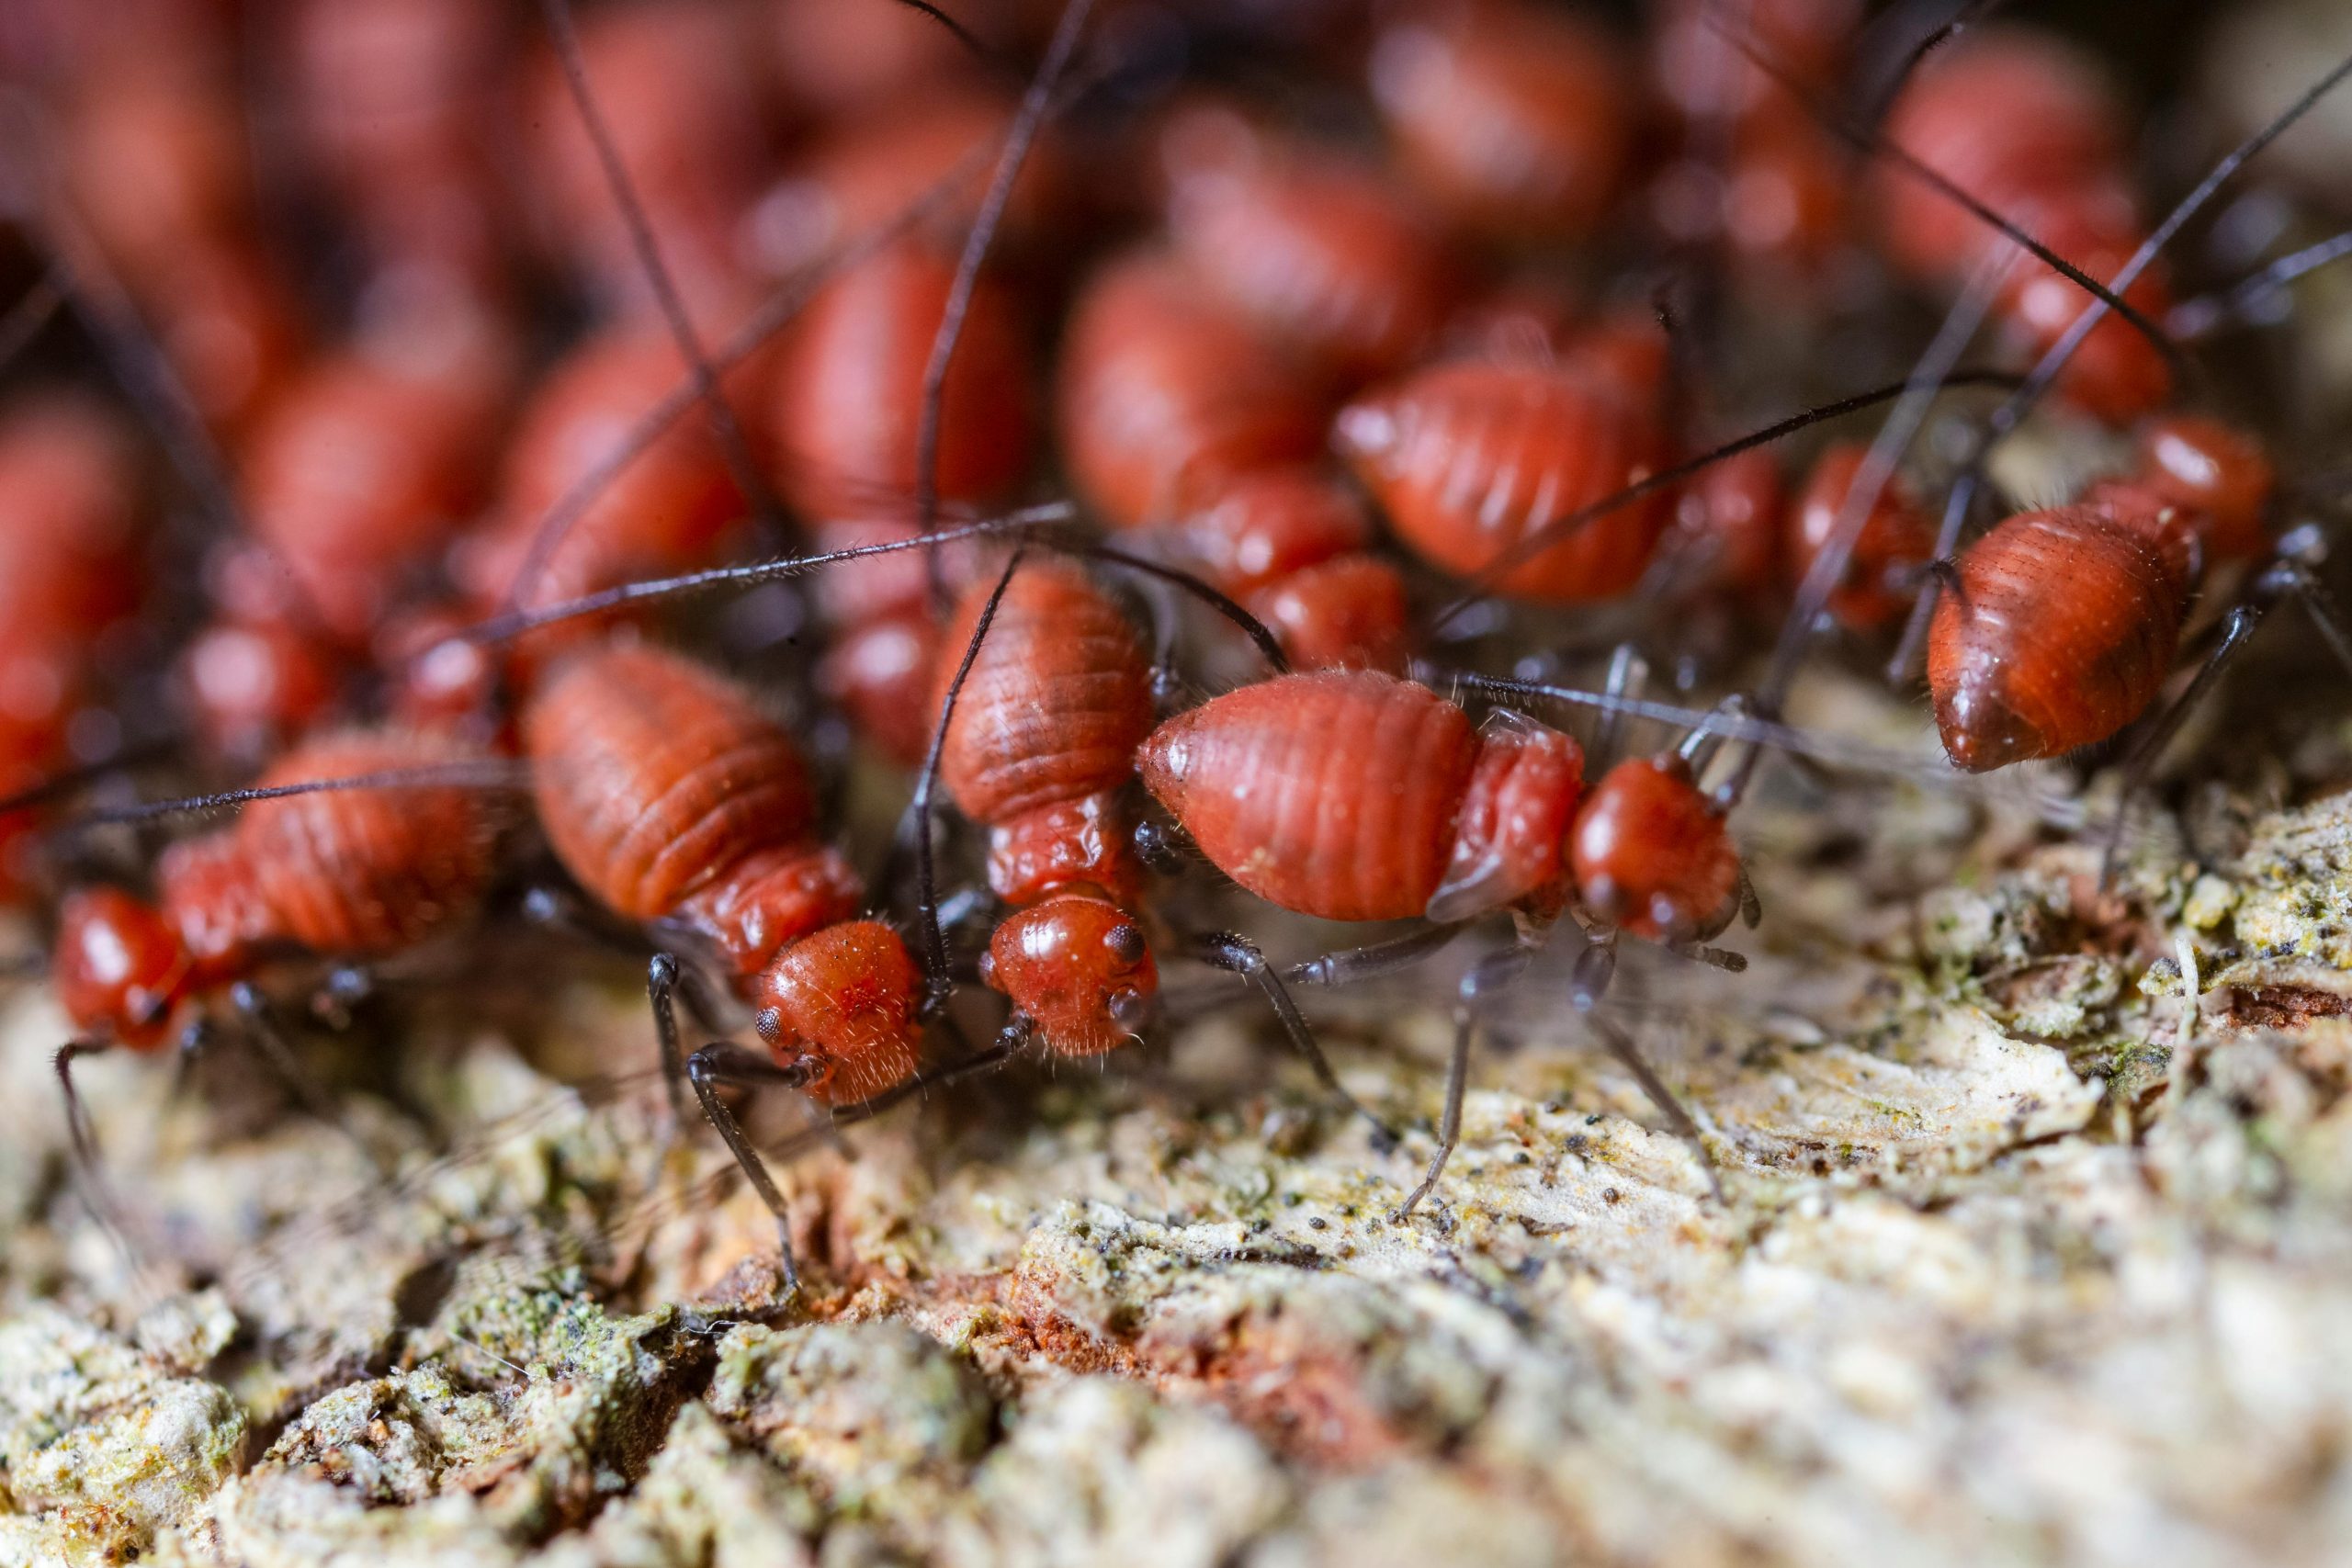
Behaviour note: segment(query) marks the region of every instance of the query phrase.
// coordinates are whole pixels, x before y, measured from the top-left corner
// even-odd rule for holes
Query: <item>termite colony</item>
[[[56,1057],[85,1177],[101,1168],[70,1085],[76,1057],[187,1039],[215,1014],[329,1119],[286,1022],[320,987],[338,1012],[375,962],[537,917],[637,953],[673,1115],[697,1100],[781,1222],[788,1212],[730,1088],[782,1086],[852,1120],[1015,1058],[1093,1059],[1246,994],[1390,1157],[1394,1108],[1353,1103],[1289,990],[1443,968],[1454,1042],[1433,1156],[1398,1219],[1440,1189],[1475,1045],[1502,994],[1541,991],[1622,1060],[1713,1174],[1705,1139],[1607,1001],[1623,950],[1739,970],[1719,937],[1759,913],[1730,818],[1770,748],[1867,767],[1868,750],[1779,723],[1801,667],[1887,670],[1967,773],[2103,747],[2140,789],[2187,708],[2272,602],[2299,592],[2352,664],[2319,589],[2321,496],[2265,444],[2279,410],[2220,353],[2344,245],[2300,245],[2326,200],[2234,166],[2294,128],[2291,109],[2231,156],[2212,126],[2163,124],[2199,152],[2151,175],[2120,91],[2079,44],[1980,5],[1866,12],[1857,0],[1660,0],[1638,13],[1520,0],[1242,6],[1210,0],[148,0],[104,9],[39,0],[8,23],[0,513],[0,878],[79,1033]],[[243,809],[134,865],[89,863],[106,795],[160,776]],[[2004,477],[2004,442],[2064,449],[2064,491]]]

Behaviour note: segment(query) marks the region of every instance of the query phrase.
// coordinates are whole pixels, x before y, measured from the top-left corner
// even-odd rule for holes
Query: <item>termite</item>
[[[1525,971],[1542,937],[1570,900],[1580,898],[1598,924],[1591,963],[1606,965],[1611,931],[1620,929],[1735,968],[1745,961],[1702,946],[1751,905],[1720,804],[1699,790],[1690,756],[1619,761],[1587,790],[1582,748],[1560,732],[1499,709],[1482,727],[1428,686],[1372,671],[1306,672],[1243,686],[1164,722],[1145,740],[1137,759],[1146,785],[1209,862],[1250,892],[1286,910],[1340,921],[1420,919],[1449,926],[1508,909],[1519,919],[1521,939],[1476,961],[1460,984],[1440,1146],[1424,1179],[1398,1208],[1408,1215],[1436,1185],[1457,1139],[1468,1058],[1485,1010]],[[1694,1122],[1644,1066],[1640,1076],[1713,1173]],[[1380,971],[1392,949],[1379,945],[1326,961],[1334,978]],[[1638,1064],[1628,1039],[1605,1031],[1619,1054]]]
[[[19,397],[0,412],[0,798],[28,789],[69,760],[71,721],[98,683],[95,653],[111,629],[138,608],[141,592],[137,554],[146,508],[141,468],[130,434],[102,405],[74,394]],[[25,889],[28,818],[0,810],[0,904],[13,901]]]
[[[1485,234],[1512,243],[1584,240],[1593,234],[1617,196],[1633,160],[1638,112],[1623,49],[1585,14],[1509,0],[1466,0],[1408,10],[1378,32],[1369,60],[1370,92],[1397,150],[1397,165],[1453,215]]]
[[[1178,561],[1246,605],[1275,629],[1290,657],[1302,665],[1393,664],[1400,655],[1408,615],[1404,583],[1394,567],[1369,552],[1373,531],[1356,497],[1308,461],[1319,446],[1323,403],[1306,369],[1220,306],[1174,266],[1146,253],[1113,261],[1085,285],[1059,362],[1058,436],[1081,490],[1115,526],[1150,531]]]
[[[68,893],[59,908],[51,967],[51,984],[78,1032],[54,1059],[81,1167],[101,1214],[108,1219],[93,1138],[73,1086],[72,1065],[82,1056],[116,1047],[152,1053],[178,1037],[185,1048],[198,1043],[209,1005],[225,998],[251,1042],[309,1109],[333,1123],[334,1112],[291,1057],[258,980],[273,958],[288,952],[345,966],[385,958],[455,931],[474,915],[490,879],[497,825],[479,754],[446,739],[384,728],[319,736],[286,754],[250,788],[178,804],[179,808],[252,803],[232,826],[171,844],[158,860],[153,901],[114,886],[87,886]]]

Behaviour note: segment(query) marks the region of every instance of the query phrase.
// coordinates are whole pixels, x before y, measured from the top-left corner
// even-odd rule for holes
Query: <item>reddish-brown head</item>
[[[2269,541],[2265,517],[2275,485],[2275,469],[2260,444],[2245,433],[2215,419],[2190,414],[2177,414],[2153,419],[2142,426],[2137,437],[2137,482],[2195,515],[2206,551],[2214,558],[2245,558],[2260,555]]]
[[[205,629],[183,650],[180,674],[205,744],[219,755],[249,760],[276,752],[321,721],[335,704],[349,666],[327,641],[285,621],[273,620],[249,623],[220,622]]]
[[[1684,941],[1709,936],[1725,925],[1736,910],[1739,862],[1722,816],[1701,792],[1685,763],[1669,756],[1655,760],[1628,760],[1611,769],[1587,796],[1569,840],[1569,862],[1581,899],[1596,916],[1652,940]]]
[[[1844,577],[1827,599],[1828,608],[1840,623],[1855,630],[1874,630],[1905,613],[1912,601],[1900,581],[1905,569],[1918,570],[1933,556],[1935,529],[1900,475],[1894,475],[1879,494],[1854,540]],[[1838,527],[1856,479],[1867,457],[1867,447],[1849,443],[1833,446],[1821,456],[1789,521],[1788,570],[1792,581],[1801,583]]]
[[[1063,1055],[1093,1055],[1108,1052],[1136,1035],[1146,1021],[1158,986],[1157,971],[1143,928],[1133,915],[1107,899],[1071,890],[1010,916],[999,928],[982,962],[982,979],[1010,998],[1017,1011],[1034,1023],[1046,1048]]]
[[[103,1032],[119,1043],[137,1049],[153,1049],[168,1038],[176,1010],[191,993],[192,962],[177,935],[157,909],[119,888],[97,886],[71,893],[62,906],[51,973],[58,997],[78,1030]]]
[[[905,1082],[918,1068],[920,975],[897,931],[874,920],[854,920],[831,926],[790,946],[761,975],[756,990],[759,1032],[783,1066],[801,1065],[810,1075],[803,1091],[828,1104],[865,1100]]]
[[[1226,592],[1241,596],[1321,562],[1362,547],[1372,538],[1371,524],[1358,497],[1341,483],[1311,467],[1274,465],[1236,477],[1216,490],[1207,503],[1182,521],[1181,532],[1188,561]]]

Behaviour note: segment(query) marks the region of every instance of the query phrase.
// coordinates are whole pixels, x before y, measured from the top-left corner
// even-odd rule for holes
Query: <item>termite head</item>
[[[1000,926],[980,964],[982,980],[1009,998],[1019,1013],[1032,1021],[1048,1050],[1066,1055],[1095,1055],[1110,1051],[1135,1035],[1147,1020],[1157,993],[1158,973],[1143,928],[1132,914],[1106,898],[1086,892],[1064,892],[1010,917]]]
[[[920,973],[897,931],[875,920],[852,920],[827,927],[787,948],[761,976],[756,987],[757,1030],[780,1064],[807,1074],[802,1091],[827,1104],[863,1101],[903,1083],[918,1070]]]
[[[1587,796],[1570,838],[1569,861],[1582,901],[1595,916],[1644,938],[1667,941],[1701,940],[1721,931],[1737,910],[1739,862],[1721,814],[1699,788],[1687,764],[1671,755],[1651,760],[1628,760],[1612,767]]]
[[[63,901],[52,961],[53,980],[60,998],[78,1030],[102,1032],[122,1045],[143,1050],[160,1045],[168,1035],[175,1013],[189,993],[194,964],[179,936],[157,908],[120,888],[97,886],[75,891]]]

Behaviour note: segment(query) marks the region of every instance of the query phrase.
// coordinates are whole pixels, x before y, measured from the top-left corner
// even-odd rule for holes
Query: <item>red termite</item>
[[[2267,547],[2264,522],[2274,476],[2267,457],[2241,434],[2202,418],[2152,422],[2140,444],[2142,468],[2126,479],[2098,483],[2073,504],[2011,515],[1974,541],[1959,556],[1929,627],[1928,682],[1947,752],[1957,766],[1973,773],[2065,752],[2106,739],[2147,711],[2171,671],[2195,590],[2211,563],[2258,555]],[[2309,587],[2307,570],[2290,557],[2278,559],[2232,616],[2199,684],[2244,642],[2268,602],[2288,590]],[[2171,731],[2167,723],[2141,752],[2144,759]]]
[[[311,175],[343,212],[380,283],[404,290],[425,272],[483,299],[503,297],[511,284],[513,235],[504,225],[506,200],[499,146],[490,129],[516,118],[510,97],[513,20],[504,8],[467,0],[300,0],[285,14],[286,81],[298,148]]]
[[[1666,463],[1666,434],[1656,410],[1569,365],[1457,362],[1434,365],[1347,405],[1333,423],[1333,440],[1381,505],[1399,540],[1430,563],[1459,576],[1476,575],[1528,537],[1662,469]],[[1517,597],[1571,603],[1614,597],[1640,580],[1668,519],[1672,499],[1661,491],[1619,507],[1510,567],[1491,586]]]
[[[600,8],[579,29],[580,60],[632,195],[654,237],[678,295],[699,327],[732,326],[745,299],[743,225],[766,176],[768,135],[756,67],[759,55],[745,12],[723,0],[673,0]],[[649,303],[648,278],[628,216],[577,107],[558,60],[538,62],[530,89],[533,156],[559,240],[609,303],[626,309]]]
[[[1451,212],[1499,239],[1517,242],[1583,239],[1595,231],[1619,188],[1632,157],[1637,117],[1625,61],[1615,40],[1581,14],[1510,0],[1464,0],[1409,11],[1377,34],[1370,58],[1370,85],[1407,173]]]
[[[920,243],[909,241],[887,248],[826,286],[794,329],[780,357],[771,424],[786,496],[804,514],[825,519],[912,515],[918,476],[919,412],[925,374],[955,278],[954,265]],[[1009,296],[982,283],[962,320],[959,348],[944,383],[934,493],[944,500],[985,504],[1001,499],[1025,476],[1033,457],[1035,368]]]
[[[1913,581],[1933,555],[1934,526],[1907,484],[1898,476],[1877,494],[1850,548],[1844,579],[1826,602],[1828,613],[1851,630],[1871,631],[1889,626],[1903,615],[1911,602],[1905,577]],[[1788,520],[1784,559],[1790,583],[1801,583],[1832,536],[1869,452],[1861,444],[1839,443],[1821,454]]]
[[[991,938],[983,978],[1006,995],[1048,1051],[1085,1056],[1112,1050],[1140,1029],[1157,990],[1158,974],[1141,923],[1132,910],[1139,881],[1120,789],[1135,776],[1134,750],[1154,722],[1150,671],[1143,646],[1126,617],[1077,567],[1044,562],[1017,570],[1000,597],[985,582],[966,593],[943,647],[959,656],[989,613],[985,639],[969,663],[940,671],[940,693],[962,677],[941,750],[940,778],[966,816],[989,828],[989,880],[992,892],[1016,908]]]
[[[243,119],[228,81],[231,50],[228,39],[164,28],[134,28],[87,61],[64,109],[58,149],[63,198],[151,321],[157,344],[214,432],[231,434],[264,406],[300,351],[301,312],[263,252],[250,197],[253,181]]]
[[[722,553],[749,507],[709,427],[694,422],[672,425],[633,454],[570,519],[560,536],[549,540],[543,523],[551,509],[630,441],[640,420],[681,378],[684,367],[677,347],[662,335],[639,329],[606,332],[578,345],[545,378],[526,403],[506,452],[492,513],[483,529],[453,547],[452,574],[478,605],[544,604],[604,588],[642,571],[673,570],[709,561]],[[754,361],[730,373],[725,386],[740,399],[756,390],[763,370]]]
[[[1408,365],[1439,332],[1459,290],[1459,268],[1438,231],[1374,166],[1351,162],[1336,152],[1284,144],[1224,107],[1200,107],[1181,112],[1164,138],[1170,186],[1168,227],[1177,253],[1218,298],[1344,387]]]
[[[94,653],[113,627],[136,609],[141,594],[137,550],[144,504],[142,474],[132,435],[103,406],[68,393],[19,399],[0,412],[0,798],[30,787],[68,759],[68,725],[95,685]],[[0,905],[22,893],[28,818],[0,812]]]
[[[461,923],[476,908],[489,878],[496,822],[477,782],[430,782],[431,773],[454,773],[480,759],[449,739],[399,730],[353,730],[317,738],[287,753],[251,786],[265,793],[300,783],[387,778],[383,786],[315,791],[257,802],[230,828],[171,845],[156,867],[158,898],[152,905],[116,888],[87,888],[66,897],[52,964],[59,996],[91,1043],[153,1049],[190,1021],[190,1006],[255,974],[272,947],[289,946],[322,956],[367,960],[411,948]]]
[[[2085,274],[2102,280],[2119,272],[2148,235],[2125,178],[2120,114],[2094,68],[2052,39],[2022,28],[1968,33],[1929,55],[1891,107],[1884,135],[1892,145],[2027,231]],[[1888,254],[1913,276],[1948,285],[1967,280],[2010,241],[1900,164],[1882,166],[1877,195]],[[2162,355],[2128,321],[2102,320],[2083,341],[2057,383],[2062,393],[2097,416],[2118,422],[2152,411],[2170,394],[2173,373]],[[2039,354],[2064,336],[2086,305],[2078,285],[2031,257],[2020,257],[2003,280],[1994,308]],[[2170,299],[2160,271],[2151,267],[2122,296],[2144,318],[2162,314]]]
[[[1360,671],[1301,673],[1238,688],[1159,725],[1137,759],[1146,785],[1210,862],[1250,892],[1293,912],[1340,920],[1426,919],[1450,925],[1506,908],[1544,926],[1577,894],[1602,923],[1684,947],[1721,931],[1742,909],[1744,880],[1718,805],[1702,794],[1681,758],[1621,761],[1587,792],[1581,750],[1570,737],[1506,712],[1476,728],[1463,710],[1420,683]],[[1474,964],[1456,1000],[1456,1039],[1439,1150],[1424,1180],[1399,1210],[1408,1213],[1436,1183],[1456,1139],[1466,1059],[1483,1007],[1525,968],[1531,949],[1524,940]],[[1696,1139],[1686,1114],[1675,1106],[1677,1123]],[[1378,965],[1378,948],[1363,950],[1365,965]]]
[[[961,657],[941,671],[940,728],[916,795],[924,919],[934,970],[944,966],[930,872],[928,814],[933,777],[940,779],[967,815],[989,828],[989,886],[1014,910],[997,927],[980,967],[983,981],[1008,997],[1013,1010],[999,1051],[1033,1039],[1055,1055],[1101,1055],[1138,1034],[1152,1010],[1159,969],[1136,902],[1140,876],[1131,840],[1132,815],[1120,795],[1136,776],[1137,747],[1152,726],[1151,672],[1135,627],[1081,569],[1057,561],[1026,567],[1018,551],[992,585],[977,585],[961,603],[947,646]],[[1329,1090],[1388,1139],[1385,1125],[1344,1092],[1276,974],[1252,942],[1225,931],[1202,938],[1193,956],[1246,978],[1263,991],[1293,1044]]]
[[[648,982],[674,1111],[678,1082],[688,1084],[779,1222],[786,1276],[794,1271],[786,1204],[715,1089],[727,1082],[786,1085],[829,1106],[871,1100],[907,1082],[916,1074],[924,982],[897,931],[858,913],[864,888],[841,852],[816,838],[817,795],[793,739],[742,686],[673,652],[613,643],[570,657],[526,705],[521,725],[543,826],[563,866],[597,902],[628,919],[684,932],[717,955],[735,993],[756,1010],[762,1054],[716,1043],[682,1057],[673,1004],[680,962],[667,952],[654,957]]]
[[[1182,564],[1266,620],[1300,665],[1393,664],[1402,653],[1408,612],[1404,583],[1393,566],[1369,554],[1370,525],[1352,494],[1302,461],[1317,446],[1321,403],[1303,368],[1207,300],[1177,272],[1144,255],[1114,263],[1087,287],[1063,349],[1058,408],[1062,447],[1084,491],[1120,528],[1153,527]]]

